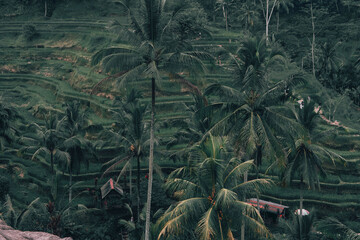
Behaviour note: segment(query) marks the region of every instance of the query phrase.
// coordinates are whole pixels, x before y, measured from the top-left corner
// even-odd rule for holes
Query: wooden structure
[[[289,207],[284,205],[279,204],[268,201],[260,200],[259,198],[259,208],[261,212],[269,213],[273,215],[276,215],[277,218],[286,218],[289,214]],[[252,199],[247,199],[246,202],[257,208],[258,208],[258,202],[257,198],[250,198]]]
[[[121,200],[124,194],[123,190],[118,183],[114,182],[115,181],[111,178],[100,188],[101,192],[101,197],[103,201],[103,205],[106,209],[119,208],[121,204]]]

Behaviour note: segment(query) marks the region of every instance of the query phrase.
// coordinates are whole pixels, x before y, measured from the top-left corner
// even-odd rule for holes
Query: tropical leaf
[[[5,198],[5,200],[2,207],[2,216],[3,218],[9,226],[14,227],[17,225],[17,218],[16,213],[13,207],[11,199],[9,195],[6,195]]]

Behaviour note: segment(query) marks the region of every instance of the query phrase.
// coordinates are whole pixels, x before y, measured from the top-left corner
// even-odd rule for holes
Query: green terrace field
[[[82,109],[87,109],[89,122],[100,128],[86,134],[95,143],[95,151],[98,156],[86,155],[89,160],[88,168],[84,167],[72,175],[74,203],[96,208],[93,190],[104,184],[110,177],[117,179],[124,162],[103,177],[103,173],[106,169],[103,164],[118,155],[127,153],[132,146],[120,146],[115,141],[103,146],[97,142],[102,136],[100,132],[104,129],[111,130],[114,126],[113,112],[120,109],[114,100],[124,100],[129,91],[135,89],[142,93],[139,103],[147,105],[144,120],[148,129],[150,124],[151,82],[149,78],[139,79],[119,85],[113,80],[105,82],[95,89],[96,84],[109,76],[99,65],[91,66],[91,59],[98,50],[122,44],[127,45],[109,27],[112,20],[116,19],[123,24],[127,23],[127,16],[119,5],[108,3],[80,1],[65,1],[56,6],[51,17],[45,18],[39,11],[32,15],[27,13],[9,16],[1,12],[0,25],[0,99],[12,99],[9,103],[17,108],[21,118],[17,122],[24,125],[20,131],[25,131],[32,122],[45,127],[45,121],[49,114],[64,114],[66,102],[79,101]],[[292,89],[295,97],[306,96],[318,90],[314,99],[322,101],[323,119],[319,120],[318,129],[329,133],[329,137],[321,143],[346,159],[346,162],[326,163],[327,176],[319,178],[320,191],[305,189],[303,195],[305,209],[317,208],[319,216],[335,216],[338,210],[345,217],[360,209],[360,150],[359,107],[337,92],[327,89],[317,82],[312,86],[304,84],[297,88]],[[56,169],[52,178],[50,160],[42,154],[32,160],[32,152],[21,151],[22,145],[16,142],[11,150],[0,151],[0,173],[9,178],[11,183],[9,194],[15,209],[20,212],[37,197],[44,199],[57,199],[65,207],[70,176],[67,171]],[[191,116],[188,106],[194,103],[194,98],[186,84],[180,84],[168,76],[164,76],[157,83],[156,95],[155,136],[156,140],[155,151],[155,180],[158,185],[155,191],[158,207],[162,201],[174,201],[167,198],[165,191],[161,185],[171,171],[189,164],[182,160],[172,160],[169,155],[188,149],[190,144],[181,143],[169,148],[166,143],[180,131],[180,127],[170,125],[175,120],[189,120]],[[245,37],[245,31],[241,31],[243,25],[234,22],[229,31],[225,31],[224,24],[211,22],[207,28],[209,35],[205,34],[189,42],[196,50],[214,53],[215,63],[205,62],[207,69],[206,73],[198,78],[190,78],[189,82],[204,91],[207,86],[214,83],[229,85],[233,82],[234,76],[229,70],[229,62],[220,57],[220,50],[234,50]],[[289,206],[292,212],[299,207],[300,177],[295,175],[292,186],[285,186],[279,169],[267,169],[273,162],[264,152],[263,163],[259,170],[259,177],[272,180],[273,186],[260,194],[260,198]],[[288,55],[295,56],[294,61],[300,60],[298,53],[309,47],[308,40],[303,36],[301,40],[291,41],[285,46],[291,49]],[[145,200],[148,165],[148,150],[143,150],[146,155],[141,162],[141,196]],[[289,61],[287,67],[280,75],[269,71],[269,76],[279,81],[292,75],[297,63]],[[289,29],[284,28],[285,20],[281,19],[282,23],[280,33],[276,35],[281,43],[301,34],[301,29],[296,29],[287,36],[283,36]],[[126,192],[130,188],[129,180],[135,187],[136,183],[135,164],[132,178],[125,174],[118,180]],[[360,33],[358,24],[356,29],[347,36],[352,42]],[[298,20],[287,17],[289,24],[293,23],[300,27],[305,26]],[[319,34],[319,40],[329,38],[328,29]],[[257,179],[256,173],[249,173],[249,180]],[[208,97],[210,103],[217,102],[220,98]],[[334,28],[340,28],[346,23],[338,23]],[[340,38],[336,32],[331,32],[332,36]],[[135,204],[136,200],[134,195],[130,201]],[[302,68],[302,74],[311,76]],[[338,125],[334,124],[335,120],[339,121]],[[216,19],[222,19],[220,15]]]

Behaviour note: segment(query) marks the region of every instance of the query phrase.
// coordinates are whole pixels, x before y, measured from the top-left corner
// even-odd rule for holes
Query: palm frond
[[[225,185],[228,179],[233,177],[237,178],[241,176],[245,173],[249,171],[254,165],[254,160],[249,160],[247,161],[242,163],[237,165],[237,166],[233,167],[232,169],[225,178],[224,181],[224,185]],[[230,167],[230,165],[228,166]]]
[[[225,188],[222,188],[217,192],[215,200],[215,209],[219,209],[230,208],[230,207],[233,203],[235,201],[238,199],[236,192],[230,190]]]
[[[200,220],[196,229],[196,233],[200,236],[200,239],[209,240],[213,239],[215,236],[217,228],[217,218],[216,213],[214,207],[212,207],[207,211],[206,211],[202,218]]]
[[[166,190],[175,194],[180,192],[183,196],[189,197],[193,195],[194,196],[201,190],[200,186],[188,180],[183,179],[179,178],[174,178],[172,179],[168,179],[165,185]]]
[[[185,213],[183,213],[167,221],[160,232],[157,239],[160,240],[163,236],[166,240],[166,235],[174,235],[179,234],[182,230],[182,226],[186,216]]]
[[[37,219],[38,223],[46,221],[48,217],[48,213],[46,209],[45,204],[40,201],[40,198],[37,198],[31,202],[23,211],[18,217],[17,220],[17,227],[20,229],[26,230],[33,227],[37,227],[35,222],[32,220]]]
[[[111,164],[112,164],[111,166],[106,169],[102,175],[102,177],[104,176],[115,169],[120,165],[125,162],[129,161],[132,157],[132,155],[128,155],[124,157],[118,156],[106,163],[107,164],[102,166],[105,166]]]
[[[13,207],[11,199],[9,195],[6,195],[5,198],[5,200],[2,207],[2,215],[4,219],[9,226],[15,227],[17,222],[16,223],[17,218],[16,213]]]
[[[50,154],[50,151],[45,147],[42,147],[38,148],[32,156],[32,160],[36,160],[35,159],[38,155],[42,153],[46,153]]]
[[[249,192],[254,191],[254,190],[259,191],[263,189],[269,189],[269,187],[273,184],[271,180],[263,179],[255,179],[239,184],[232,188],[233,191]]]
[[[126,52],[128,53],[132,51],[134,49],[130,46],[128,46],[124,45],[123,47],[119,48],[109,48],[98,51],[92,58],[91,63],[91,65],[96,65],[100,63],[103,59],[104,58],[107,56],[120,53],[124,53]]]

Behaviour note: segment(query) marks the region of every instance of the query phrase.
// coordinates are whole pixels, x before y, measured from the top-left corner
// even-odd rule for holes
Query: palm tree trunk
[[[266,38],[266,45],[268,45],[269,40],[268,36],[269,28],[269,0],[267,0],[266,3],[266,18],[265,16],[266,20],[265,18],[266,22],[266,32],[265,30]]]
[[[311,47],[312,57],[312,70],[314,78],[315,76],[315,28],[313,12],[312,2],[311,1],[310,9],[311,13],[312,27],[313,36],[312,41]]]
[[[241,227],[241,240],[245,240],[245,222],[243,219]],[[248,172],[245,172],[244,175],[244,183],[248,181]],[[246,196],[244,193],[243,201],[246,201]],[[242,213],[245,214],[245,212]]]
[[[130,173],[129,171],[129,185],[130,191],[129,189],[130,195],[130,201],[132,204],[132,168],[131,159],[130,161],[129,165],[130,163],[129,169]]]
[[[300,234],[299,232],[300,238],[300,240],[302,240],[302,219],[303,203],[303,178],[301,175],[300,188],[300,209],[299,222]]]
[[[259,169],[258,169],[261,163],[261,159],[262,155],[261,148],[262,148],[261,144],[256,144],[256,149],[257,147],[255,157],[256,173],[256,179],[259,179]],[[257,208],[260,213],[259,197],[259,194],[258,193],[256,194],[257,200]]]
[[[47,0],[45,0],[44,3],[44,17],[47,17]]]
[[[137,154],[137,223],[141,222],[140,221],[140,158]]]
[[[149,169],[147,197],[146,221],[145,228],[145,240],[149,240],[150,238],[150,233],[149,235],[150,227],[150,223],[151,203],[152,191],[153,171],[153,163],[154,143],[154,128],[155,108],[155,79],[154,77],[150,80],[152,80],[152,94],[151,111],[151,115],[150,136],[150,148],[149,165]]]
[[[69,174],[69,178],[70,176],[69,183],[69,204],[71,202],[72,198],[72,172],[70,169]]]
[[[51,160],[50,158],[51,162],[51,173],[54,174],[54,162],[53,157],[54,159],[53,151],[51,151],[50,154]]]

